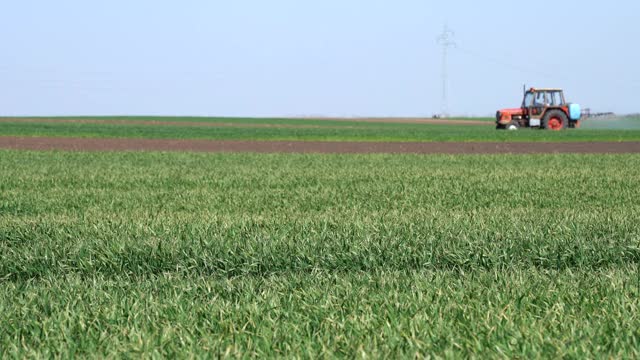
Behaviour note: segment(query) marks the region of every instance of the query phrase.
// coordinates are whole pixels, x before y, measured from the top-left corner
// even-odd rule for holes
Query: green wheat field
[[[586,357],[633,358],[640,356],[640,155],[437,155],[356,155],[27,152],[0,150],[0,358],[98,357],[363,358],[477,357],[481,358]]]

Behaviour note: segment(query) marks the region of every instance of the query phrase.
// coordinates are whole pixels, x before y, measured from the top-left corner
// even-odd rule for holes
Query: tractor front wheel
[[[551,110],[546,114],[542,120],[542,128],[550,130],[559,131],[568,128],[568,118],[564,112],[559,110]]]

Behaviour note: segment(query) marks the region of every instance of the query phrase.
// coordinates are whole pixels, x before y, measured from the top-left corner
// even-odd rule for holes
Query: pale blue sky
[[[547,0],[531,1],[495,0],[481,1],[357,0],[186,0],[182,1],[138,0],[89,1],[85,0],[2,0],[0,7],[0,115],[108,115],[112,114],[256,116],[429,116],[441,110],[441,54],[436,38],[446,22],[456,33],[457,48],[450,51],[450,113],[460,115],[492,115],[498,107],[517,106],[520,102],[522,85],[565,87],[569,99],[597,111],[640,112],[640,58],[639,31],[640,0],[570,1]]]

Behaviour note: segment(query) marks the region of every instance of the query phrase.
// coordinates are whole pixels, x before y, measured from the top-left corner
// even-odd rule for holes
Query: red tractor
[[[566,102],[562,89],[554,89],[550,88],[540,89],[532,88],[525,91],[523,102],[520,108],[506,109],[499,110],[496,114],[496,129],[518,130],[521,127],[533,127],[543,129],[556,130],[562,130],[568,128],[576,128],[580,126],[581,110],[580,105]]]

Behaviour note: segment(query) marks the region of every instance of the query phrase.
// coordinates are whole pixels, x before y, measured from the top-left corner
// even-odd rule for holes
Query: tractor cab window
[[[527,92],[524,99],[523,104],[523,106],[528,108],[533,106],[534,93],[528,92]]]
[[[551,93],[551,105],[558,106],[564,105],[563,104],[563,100],[561,94],[561,92],[557,91]]]
[[[544,106],[549,102],[544,98],[546,97],[546,93],[544,92],[536,92],[534,103],[534,106]]]

